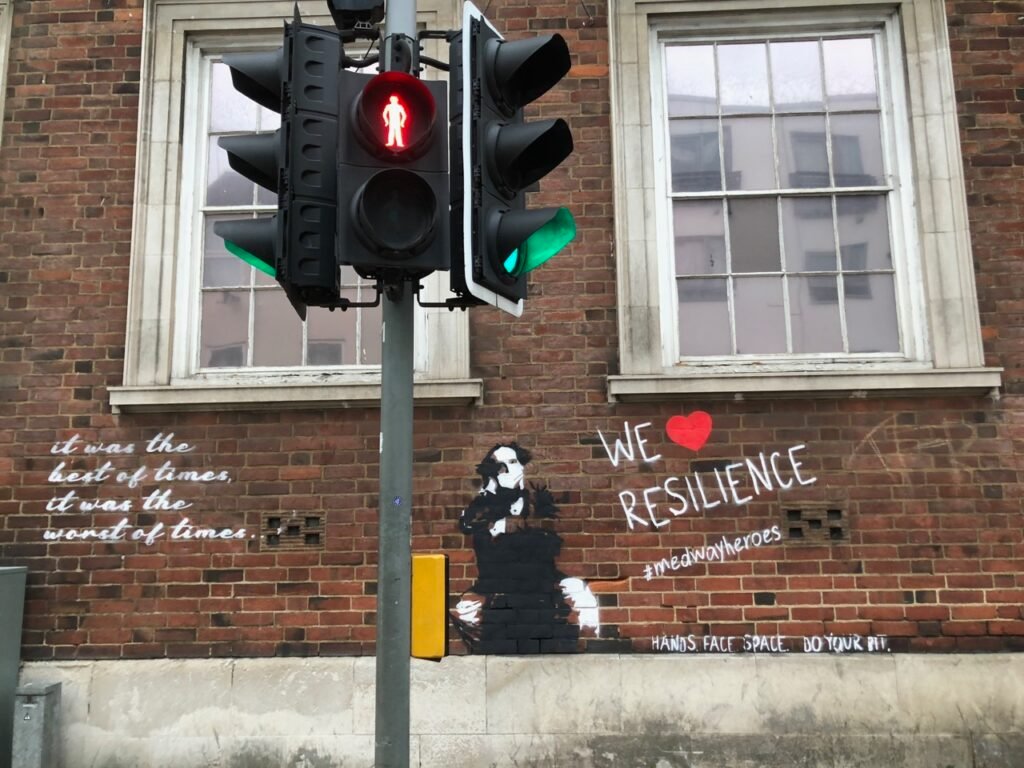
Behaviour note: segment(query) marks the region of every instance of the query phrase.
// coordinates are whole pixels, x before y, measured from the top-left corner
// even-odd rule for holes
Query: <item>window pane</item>
[[[718,48],[718,57],[721,82],[721,108],[723,113],[752,112],[767,112],[769,108],[769,95],[767,69],[766,45],[761,43],[722,44]]]
[[[344,312],[332,312],[326,309],[309,307],[307,317],[308,346],[307,359],[309,365],[320,366],[350,364],[355,362],[354,321],[357,315],[355,309]]]
[[[363,281],[353,267],[349,265],[340,265],[340,277],[341,285],[345,287],[353,287],[362,283]],[[348,298],[355,300],[356,296],[349,296]]]
[[[261,106],[258,106],[259,119],[257,124],[259,132],[267,132],[276,130],[280,127],[281,117],[277,111],[269,110]]]
[[[726,279],[690,279],[677,281],[679,309],[679,336],[680,356],[729,355],[732,351]]]
[[[784,198],[782,202],[783,234],[785,253],[785,263],[787,271],[832,271],[837,270],[831,198],[823,196]]]
[[[844,269],[888,270],[893,268],[888,219],[888,214],[883,195],[837,197],[837,209],[839,240],[844,256]],[[863,266],[852,266],[845,257],[848,247],[857,243],[864,244]]]
[[[256,286],[264,286],[277,285],[276,276],[269,275],[257,269],[253,269],[253,276]]]
[[[680,355],[841,354],[899,350],[887,193],[836,195],[836,188],[878,187],[892,183],[886,176],[873,34],[858,37],[731,41],[710,45],[673,45],[665,48],[672,172],[673,260],[678,283]],[[806,197],[797,191],[821,190]]]
[[[672,185],[673,191],[706,191],[722,189],[719,153],[718,120],[697,119],[695,120],[675,120],[670,123]]]
[[[805,249],[801,255],[802,259],[794,269],[794,271],[813,272],[836,272],[838,268],[838,264],[834,248],[830,248],[823,246],[821,250],[815,249]]]
[[[203,293],[202,304],[200,363],[201,367],[239,367],[247,364],[248,346],[249,293],[245,291],[211,291]]]
[[[782,188],[825,188],[830,186],[826,141],[825,120],[824,116],[779,116],[776,120],[776,127],[778,134],[779,175]]]
[[[779,244],[779,229],[776,197],[765,198],[735,199],[728,201],[732,272],[778,272],[781,268]]]
[[[833,276],[797,276],[789,279],[789,300],[793,353],[843,352],[843,346],[839,308],[837,278]]]
[[[676,202],[673,207],[674,214],[675,260],[677,275],[698,275],[723,274],[726,270],[726,259],[722,200],[702,200],[689,202]]]
[[[844,272],[853,271],[864,271],[867,257],[867,244],[863,242],[844,244],[840,251],[842,266]]]
[[[249,206],[253,204],[254,183],[248,180],[230,168],[227,153],[217,145],[216,138],[211,136],[209,144],[209,152],[207,194],[207,204],[213,206]]]
[[[211,80],[209,114],[210,118],[210,131],[215,133],[224,132],[242,132],[251,131],[258,118],[258,113],[261,109],[257,104],[234,89],[231,81],[230,68],[222,62],[216,61],[211,64]]]
[[[782,281],[782,277],[748,277],[736,279],[734,283],[734,298],[736,321],[736,336],[737,354],[780,353],[787,352]]]
[[[846,313],[850,352],[857,353],[888,352],[899,352],[899,346],[896,305],[892,274],[873,274],[869,275],[844,275],[845,309]]]
[[[771,118],[767,117],[724,118],[723,127],[726,151],[725,175],[727,188],[733,190],[755,190],[774,189],[776,185],[774,168],[775,164],[772,142]]]
[[[217,217],[207,216],[205,222],[204,249],[202,271],[202,284],[203,288],[218,287],[233,287],[248,286],[254,269],[239,258],[226,250],[223,239],[216,234],[213,229],[214,223],[229,217]]]
[[[835,182],[838,187],[880,185],[884,183],[884,173],[879,118],[878,113],[866,114],[834,115],[831,118],[832,148]]]
[[[833,111],[840,110],[875,109],[878,105],[873,46],[871,38],[855,38],[851,39],[836,39],[823,41],[825,72],[825,80],[829,109]]]
[[[803,111],[819,111],[823,109],[823,98],[821,68],[818,45],[817,41],[775,42],[769,45],[774,102],[776,110]]]
[[[253,352],[253,365],[258,366],[296,366],[302,364],[302,323],[282,290],[260,290],[255,293],[255,306]]]
[[[359,359],[353,362],[364,365],[381,365],[382,313],[380,306],[372,308],[368,308],[360,310],[361,315],[359,341]],[[446,340],[439,340],[440,343],[446,343]],[[365,301],[366,294],[364,291],[363,296]]]
[[[276,190],[263,187],[259,185],[255,185],[256,189],[256,204],[263,206],[276,206],[278,202],[278,194]]]
[[[669,116],[693,116],[718,114],[715,96],[714,50],[710,44],[698,46],[669,46],[666,50],[666,63],[668,112]]]

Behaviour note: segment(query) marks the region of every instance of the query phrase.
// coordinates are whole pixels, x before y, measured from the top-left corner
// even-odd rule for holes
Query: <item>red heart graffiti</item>
[[[695,411],[687,416],[679,415],[671,417],[666,424],[666,433],[672,441],[686,448],[697,451],[705,444],[712,430],[712,418],[708,413],[701,411]]]

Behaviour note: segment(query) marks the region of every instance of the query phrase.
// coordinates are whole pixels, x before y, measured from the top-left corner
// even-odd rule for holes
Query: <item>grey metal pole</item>
[[[375,768],[403,768],[409,765],[410,676],[411,531],[413,404],[413,295],[409,286],[404,286],[399,297],[385,297],[383,303],[383,334],[378,559],[378,585],[376,621]]]
[[[416,0],[389,0],[386,7],[385,25],[384,34],[385,38],[389,38],[394,35],[404,35],[414,39],[417,33],[416,22]]]
[[[406,281],[387,291],[382,304],[382,372],[377,614],[376,619],[375,768],[408,768],[410,755],[411,516],[413,437],[414,297],[411,285]],[[390,56],[392,36],[416,37],[416,0],[389,0],[386,12],[384,70],[393,68],[394,57]]]

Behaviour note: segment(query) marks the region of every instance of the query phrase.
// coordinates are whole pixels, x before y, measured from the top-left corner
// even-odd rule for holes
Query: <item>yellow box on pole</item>
[[[441,554],[413,554],[411,574],[411,657],[438,661],[448,654],[448,613],[447,606],[448,584],[448,556]]]

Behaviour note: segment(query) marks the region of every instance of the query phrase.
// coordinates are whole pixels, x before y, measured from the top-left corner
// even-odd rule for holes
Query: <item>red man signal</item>
[[[356,109],[356,125],[359,139],[363,146],[376,156],[394,161],[412,160],[421,156],[435,134],[437,105],[433,94],[424,81],[404,72],[391,71],[378,74],[367,80],[358,97]]]
[[[389,102],[385,107],[382,114],[387,133],[386,147],[404,148],[403,131],[407,121],[408,115],[398,96],[393,94],[389,98]]]

